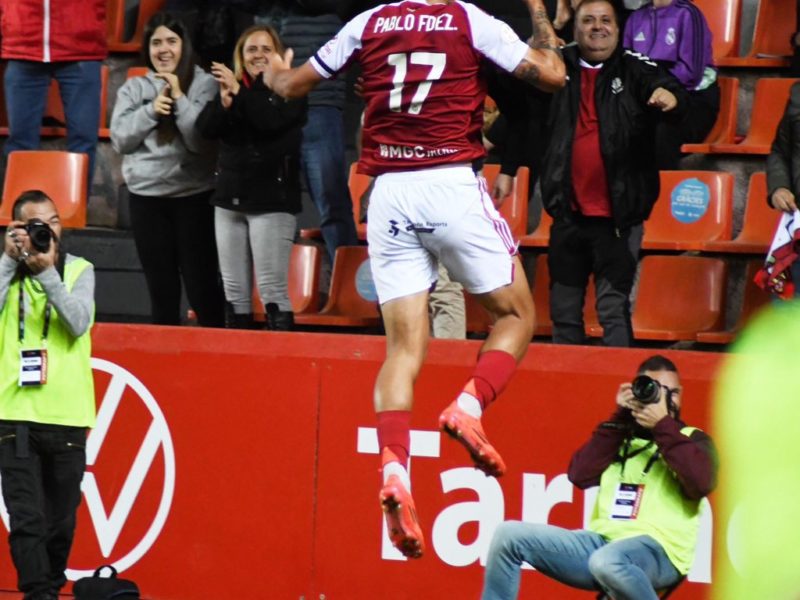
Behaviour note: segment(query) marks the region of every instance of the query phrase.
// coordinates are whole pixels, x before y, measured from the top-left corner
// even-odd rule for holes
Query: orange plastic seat
[[[294,244],[290,256],[288,283],[290,301],[295,315],[316,312],[319,304],[319,283],[321,268],[321,256],[319,247],[313,245],[299,244]],[[257,321],[265,321],[264,309],[257,287],[254,281],[252,302],[254,317]]]
[[[718,81],[720,89],[720,110],[716,122],[704,141],[700,143],[682,145],[681,151],[685,153],[710,153],[712,144],[735,143],[738,108],[739,78],[719,77]]]
[[[135,66],[127,69],[126,74],[126,80],[131,78],[138,77],[146,76],[150,71],[149,67],[143,66]]]
[[[536,259],[535,267],[536,271],[532,283],[531,291],[534,302],[535,313],[534,336],[552,336],[552,323],[550,315],[549,296],[550,280],[546,254],[539,254]],[[602,329],[598,322],[595,305],[596,301],[594,279],[590,276],[586,291],[583,314],[585,331],[587,336],[602,336]]]
[[[650,217],[646,223],[642,247],[648,250],[700,250],[705,242],[717,240],[730,240],[732,229],[733,174],[724,172],[708,171],[661,171],[661,192]]]
[[[745,138],[739,143],[713,143],[710,148],[712,153],[733,154],[769,154],[780,121],[784,113],[789,96],[790,88],[799,79],[793,78],[761,78],[756,81],[751,114],[750,128]]]
[[[54,201],[60,214],[62,226],[66,228],[82,228],[86,226],[86,217],[88,174],[88,154],[43,149],[42,151],[16,151],[9,153],[0,209],[0,225],[7,225],[10,220],[13,203],[22,192],[34,189],[42,190]]]
[[[695,341],[699,332],[721,330],[724,325],[724,308],[726,292],[727,266],[723,260],[696,256],[661,256],[651,255],[642,258],[637,296],[632,316],[634,339],[641,340]]]
[[[135,53],[141,49],[144,26],[152,16],[163,8],[166,0],[139,0],[138,7],[138,12],[135,31],[131,39],[125,39],[125,24],[126,0],[108,0],[107,7],[107,39],[109,52]]]
[[[554,219],[550,216],[543,208],[540,213],[540,219],[535,229],[530,233],[525,235],[520,238],[520,245],[523,247],[535,247],[546,248],[549,244],[549,237],[550,229]]]
[[[330,290],[327,303],[319,313],[303,313],[295,316],[295,322],[302,325],[358,327],[377,327],[380,323],[380,314],[369,265],[367,246],[340,246],[337,250],[332,269]]]
[[[738,57],[740,44],[740,33],[742,0],[693,0],[704,15],[712,33],[712,50],[714,59],[717,65],[726,66],[729,59]]]
[[[770,207],[767,200],[766,174],[762,172],[755,172],[750,178],[747,201],[743,218],[743,227],[737,236],[731,241],[720,240],[705,243],[702,247],[702,251],[713,252],[759,254],[766,254],[774,236],[780,217],[778,212]]]
[[[743,299],[741,308],[737,319],[731,328],[718,331],[699,332],[697,336],[697,341],[702,343],[727,344],[733,341],[738,333],[761,307],[769,303],[772,298],[770,294],[755,284],[754,277],[763,264],[762,260],[749,261],[745,270]]]
[[[66,124],[66,119],[57,81],[53,79],[50,83],[48,94],[42,119],[58,123],[54,124],[43,125],[40,130],[40,135],[44,137],[63,137],[67,135]],[[98,123],[98,137],[104,139],[110,138],[110,134],[107,125],[107,102],[109,69],[108,65],[102,65],[100,72],[100,111]],[[9,129],[4,96],[0,100],[4,106],[0,115],[0,136],[8,136]],[[2,86],[0,86],[0,93],[2,93]]]
[[[504,201],[499,211],[508,224],[514,239],[518,240],[527,233],[527,220],[529,185],[530,172],[528,167],[518,167],[517,173],[513,180],[511,193]],[[483,168],[483,175],[487,183],[489,194],[500,171],[500,165],[494,164],[485,164]]]
[[[796,1],[788,0],[760,0],[758,7],[751,48],[747,55],[739,58],[730,58],[720,63],[721,66],[744,67],[784,67],[789,66],[792,53],[791,38],[795,31],[796,23],[797,5]]]

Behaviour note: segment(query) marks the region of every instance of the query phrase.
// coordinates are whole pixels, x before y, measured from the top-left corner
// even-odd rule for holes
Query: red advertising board
[[[502,398],[485,415],[485,428],[510,468],[500,481],[472,470],[465,450],[437,432],[437,415],[461,388],[479,347],[479,342],[433,341],[417,385],[412,427],[411,470],[415,498],[428,545],[426,556],[418,561],[401,560],[385,538],[378,501],[379,473],[371,387],[384,355],[384,338],[373,336],[251,332],[99,324],[93,334],[98,423],[87,444],[88,466],[75,546],[68,565],[73,579],[104,563],[115,564],[124,576],[137,580],[146,598],[158,600],[218,599],[375,600],[478,598],[486,552],[495,525],[509,518],[581,527],[594,497],[572,487],[565,475],[570,455],[613,409],[616,389],[652,351],[534,344]],[[678,364],[685,386],[683,418],[691,424],[708,429],[710,385],[721,356],[713,353],[664,352]],[[694,569],[674,598],[707,598],[712,572],[712,547],[713,495]],[[524,574],[520,598],[585,598],[587,593],[567,590],[531,570]],[[16,582],[5,543],[0,546],[0,590],[13,590]]]

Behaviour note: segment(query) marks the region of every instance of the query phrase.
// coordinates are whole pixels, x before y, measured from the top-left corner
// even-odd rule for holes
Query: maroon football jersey
[[[354,59],[362,65],[366,106],[359,171],[372,175],[393,171],[414,170],[452,163],[467,163],[484,156],[481,134],[485,85],[479,72],[482,57],[486,57],[507,71],[513,71],[529,49],[509,27],[470,4],[458,1],[447,4],[429,4],[424,0],[405,0],[366,11],[345,25],[338,35],[312,57],[311,64],[323,78],[334,76]]]

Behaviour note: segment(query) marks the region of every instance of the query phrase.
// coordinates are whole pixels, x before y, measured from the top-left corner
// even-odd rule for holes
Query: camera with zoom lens
[[[24,227],[29,237],[32,247],[40,253],[45,253],[49,251],[54,235],[53,231],[48,224],[38,219],[31,219]]]
[[[653,404],[658,403],[660,399],[661,387],[660,383],[647,375],[639,375],[633,381],[631,391],[636,399],[643,404]]]

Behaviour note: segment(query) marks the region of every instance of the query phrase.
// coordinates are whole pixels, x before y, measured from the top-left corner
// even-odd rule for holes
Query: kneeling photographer
[[[10,517],[9,545],[24,600],[55,600],[66,581],[65,570],[74,534],[76,514],[81,497],[80,486],[85,468],[86,431],[95,424],[95,403],[91,362],[90,330],[94,314],[94,270],[90,262],[67,253],[62,248],[60,219],[54,202],[40,190],[24,191],[14,202],[11,221],[4,237],[4,251],[0,259],[0,417],[0,473],[3,498]]]
[[[620,384],[616,397],[616,409],[610,419],[601,423],[586,443],[573,454],[568,474],[570,481],[580,489],[600,485],[588,530],[569,530],[550,525],[508,521],[499,526],[493,537],[487,561],[482,600],[508,600],[517,598],[521,563],[526,562],[547,576],[575,588],[604,591],[616,600],[657,600],[657,591],[675,585],[688,573],[693,561],[699,520],[700,501],[716,486],[717,461],[712,439],[705,433],[680,421],[682,389],[678,372],[671,360],[656,354],[641,364],[633,381]]]

